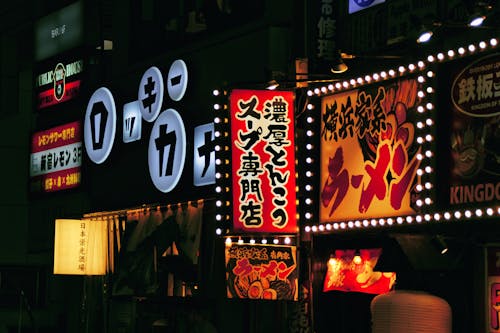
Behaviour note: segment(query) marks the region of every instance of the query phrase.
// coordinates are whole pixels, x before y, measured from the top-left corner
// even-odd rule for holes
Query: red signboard
[[[411,195],[420,161],[417,157],[420,150],[415,141],[415,120],[419,99],[417,93],[421,86],[416,79],[408,78],[379,84],[369,85],[360,88],[324,97],[322,101],[321,120],[320,211],[320,222],[326,222],[413,214],[415,212],[411,205]]]
[[[358,254],[353,250],[335,250],[335,256],[329,259],[328,266],[323,288],[323,292],[335,290],[349,292],[359,292],[373,294],[379,294],[387,292],[391,290],[396,280],[396,273],[392,272],[385,272],[373,271],[381,253],[382,249],[361,249]],[[359,257],[355,258],[356,253]]]
[[[297,232],[296,217],[294,120],[294,94],[290,92],[278,91],[234,90],[230,97],[231,119],[232,164],[233,216],[233,224],[234,230],[256,232],[292,233]]]
[[[50,192],[77,187],[81,181],[81,173],[80,169],[82,162],[82,140],[81,123],[77,121],[36,133],[32,136],[30,173],[31,179],[31,187],[33,192]]]
[[[241,244],[226,244],[225,258],[226,262],[227,292],[227,298],[254,299],[281,300],[298,300],[298,275],[295,246],[265,245]]]
[[[500,332],[500,247],[487,247],[487,288],[486,294],[487,304],[487,333],[496,333]]]
[[[80,93],[81,81],[80,79],[83,68],[83,60],[77,60],[66,64],[58,63],[53,67],[40,74],[36,77],[37,97],[37,109],[41,109],[76,98]]]

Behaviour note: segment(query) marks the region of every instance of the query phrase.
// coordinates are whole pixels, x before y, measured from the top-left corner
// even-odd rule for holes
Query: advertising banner
[[[231,94],[230,99],[232,158],[233,222],[234,230],[257,232],[293,233],[297,232],[296,217],[295,170],[294,117],[294,93],[283,91],[234,90]]]
[[[487,319],[487,333],[496,333],[500,332],[500,247],[487,247],[487,288],[486,294],[487,305],[486,309]]]
[[[401,79],[360,87],[360,88],[323,97],[321,108],[320,207],[320,222],[327,222],[413,214],[414,210],[411,206],[411,194],[420,160],[416,159],[420,150],[415,141],[415,119],[419,102],[418,91],[422,88],[416,78]]]
[[[449,110],[443,128],[449,136],[449,140],[440,138],[449,143],[447,159],[442,161],[442,169],[449,170],[449,176],[442,179],[449,179],[449,194],[446,205],[450,207],[495,204],[500,200],[500,76],[498,71],[500,67],[500,54],[492,54],[484,57],[473,59],[466,59],[450,64],[451,68],[440,70],[439,74],[443,76],[441,82],[451,84],[445,99],[447,104],[442,106],[444,110]]]
[[[81,123],[77,121],[35,133],[32,137],[31,145],[30,182],[32,192],[51,192],[73,188],[79,186],[81,182],[82,148],[82,140]]]
[[[246,244],[226,244],[225,254],[227,287],[227,298],[252,299],[279,300],[298,300],[298,272],[295,246],[266,245]]]
[[[392,272],[384,272],[374,271],[374,268],[379,258],[382,251],[381,249],[360,249],[359,254],[354,250],[335,250],[335,256],[329,259],[328,266],[323,288],[324,292],[335,290],[349,292],[359,292],[373,294],[380,294],[385,293],[391,290],[396,280],[396,273]],[[360,257],[355,258],[356,254]]]

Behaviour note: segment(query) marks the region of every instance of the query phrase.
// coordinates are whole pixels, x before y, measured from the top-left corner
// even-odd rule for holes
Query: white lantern
[[[56,219],[55,224],[54,259],[53,274],[80,275],[103,275],[107,273],[108,240],[107,236],[108,230],[108,220],[89,220],[67,219]]]
[[[447,302],[443,299],[425,292],[406,290],[398,290],[376,296],[371,303],[372,327],[372,333],[452,333],[452,319],[451,308]]]

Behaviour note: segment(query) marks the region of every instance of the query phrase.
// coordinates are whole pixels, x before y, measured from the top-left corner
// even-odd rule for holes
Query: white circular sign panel
[[[110,153],[114,142],[116,131],[116,109],[114,99],[109,89],[102,87],[95,91],[91,97],[87,106],[84,123],[84,142],[86,151],[91,161],[97,164],[101,164],[106,160]]]
[[[163,100],[164,88],[163,77],[160,70],[156,67],[152,66],[144,73],[141,79],[138,92],[138,99],[142,116],[145,121],[149,122],[153,122],[157,117],[160,112]]]
[[[186,134],[184,124],[178,112],[173,109],[167,109],[160,114],[156,120],[151,131],[148,150],[148,161],[150,176],[156,188],[162,192],[166,193],[171,191],[177,184],[182,174],[186,155]]]
[[[186,91],[187,86],[188,82],[188,74],[187,67],[184,61],[180,59],[173,62],[169,70],[167,78],[167,91],[170,97],[174,101],[180,101],[183,97]]]

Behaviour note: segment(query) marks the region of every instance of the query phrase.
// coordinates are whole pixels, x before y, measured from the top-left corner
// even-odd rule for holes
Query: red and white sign
[[[294,92],[259,90],[233,90],[230,97],[232,158],[233,220],[234,230],[252,232],[296,233],[297,229],[296,216],[294,120]]]
[[[81,124],[77,121],[36,133],[32,136],[30,174],[32,191],[52,192],[77,187],[81,181],[81,173],[80,169],[82,162],[82,141]]]

